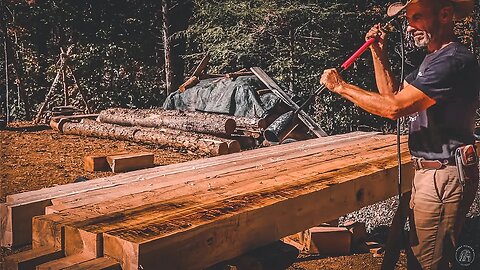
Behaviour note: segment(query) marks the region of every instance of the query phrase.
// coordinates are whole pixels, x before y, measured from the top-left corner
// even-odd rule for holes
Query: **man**
[[[390,70],[384,44],[385,34],[377,24],[367,33],[366,38],[377,37],[377,42],[370,47],[373,59],[378,93],[367,91],[344,81],[334,69],[325,70],[321,77],[321,82],[331,91],[339,94],[369,112],[384,117],[395,119],[405,116],[410,116],[409,147],[416,168],[410,203],[413,215],[412,232],[417,240],[410,244],[419,269],[448,269],[453,261],[459,234],[478,187],[478,163],[465,169],[467,176],[461,182],[455,161],[455,152],[457,148],[475,143],[473,137],[475,114],[478,104],[480,85],[480,68],[474,55],[456,41],[454,34],[454,19],[460,19],[468,15],[473,9],[473,0],[410,0],[404,5],[396,5],[389,8],[390,14],[405,9],[408,22],[407,32],[412,35],[416,46],[425,48],[428,53],[420,66],[412,73],[406,77],[401,91],[396,93],[398,85]]]

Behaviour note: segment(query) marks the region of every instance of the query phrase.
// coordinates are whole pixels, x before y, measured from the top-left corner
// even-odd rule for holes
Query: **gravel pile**
[[[396,210],[398,205],[398,197],[393,197],[386,200],[363,208],[355,212],[349,214],[340,218],[339,219],[339,223],[342,224],[346,221],[350,220],[365,223],[367,232],[372,232],[373,229],[380,226],[385,225],[389,226],[391,223]],[[480,216],[480,187],[473,203],[467,216],[470,217],[476,217]]]

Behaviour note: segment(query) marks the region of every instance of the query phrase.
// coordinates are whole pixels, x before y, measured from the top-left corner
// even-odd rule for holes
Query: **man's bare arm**
[[[395,120],[401,117],[425,110],[437,102],[426,95],[426,94],[412,85],[408,85],[397,94],[395,95],[383,95],[376,93],[367,91],[353,85],[345,83],[342,83],[333,90],[335,92],[343,96],[368,112],[384,117]]]
[[[376,82],[379,93],[383,96],[393,96],[398,89],[398,83],[392,73],[389,61],[384,49],[385,47],[385,42],[386,34],[381,28],[379,24],[372,27],[366,35],[367,40],[373,37],[377,38],[378,41],[373,43],[370,47],[374,65],[374,69]]]
[[[405,87],[398,94],[384,95],[368,91],[354,85],[349,84],[344,81],[343,80],[335,69],[326,69],[322,75],[320,81],[331,91],[339,94],[370,113],[395,120],[403,116],[406,116],[426,109],[437,102],[415,87],[415,86],[405,83]]]

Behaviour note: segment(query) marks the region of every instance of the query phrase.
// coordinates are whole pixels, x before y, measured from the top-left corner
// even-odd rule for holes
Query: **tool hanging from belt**
[[[465,170],[469,167],[474,166],[478,164],[478,157],[474,146],[472,145],[465,145],[467,146],[458,147],[455,152],[455,158],[457,169],[458,169],[459,179],[462,185],[463,186],[464,186],[467,179]]]

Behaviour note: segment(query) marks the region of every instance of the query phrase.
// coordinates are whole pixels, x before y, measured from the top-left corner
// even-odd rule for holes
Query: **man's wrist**
[[[345,92],[347,83],[343,81],[341,82],[340,82],[334,87],[333,91],[339,94],[341,94]]]

